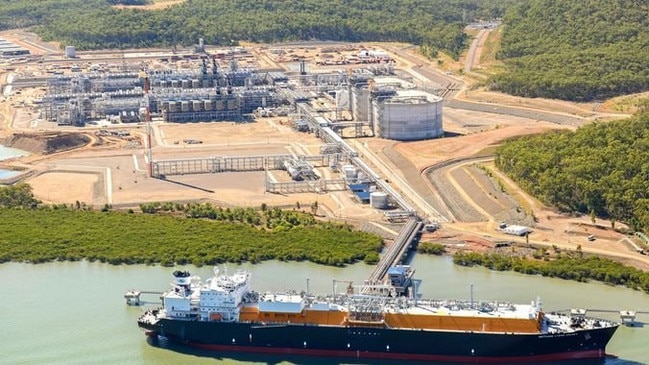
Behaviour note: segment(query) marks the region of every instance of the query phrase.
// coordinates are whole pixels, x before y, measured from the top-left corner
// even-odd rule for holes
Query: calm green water
[[[151,343],[137,327],[136,320],[144,308],[125,306],[123,295],[126,290],[134,288],[145,290],[167,290],[174,268],[142,266],[114,266],[96,263],[77,262],[34,265],[10,263],[0,265],[1,292],[0,308],[2,328],[0,332],[0,364],[199,364],[288,363],[277,357],[240,354],[219,354],[198,352],[162,342]],[[546,310],[564,309],[572,307],[649,310],[649,296],[635,291],[598,284],[583,284],[538,277],[530,277],[512,273],[498,273],[479,268],[465,268],[454,266],[449,258],[417,256],[413,263],[417,271],[416,276],[423,280],[421,291],[425,297],[467,299],[470,295],[470,284],[474,284],[473,292],[476,299],[492,299],[527,302],[541,296]],[[368,276],[373,267],[361,264],[339,269],[304,263],[267,262],[259,265],[241,265],[252,272],[252,286],[258,290],[305,290],[308,277],[311,292],[331,292],[334,279],[360,282]],[[619,360],[607,360],[605,364],[649,363],[649,324],[643,327],[621,328],[608,346],[608,352],[620,356]],[[310,358],[292,358],[290,362],[308,364],[336,364],[337,360],[321,360]],[[211,274],[211,268],[186,267],[193,273],[206,278]],[[649,323],[649,316],[639,316],[639,321]],[[615,319],[615,315],[590,314]],[[238,266],[230,265],[231,271]]]
[[[0,161],[11,158],[16,157],[27,155],[28,153],[24,151],[0,145]],[[19,174],[19,172],[4,169],[0,169],[0,179],[8,178],[15,176]]]

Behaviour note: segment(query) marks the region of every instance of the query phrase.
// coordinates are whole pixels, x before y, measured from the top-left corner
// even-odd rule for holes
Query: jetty
[[[164,293],[160,291],[148,291],[128,290],[124,295],[125,300],[126,298],[126,304],[132,306],[139,306],[143,304],[140,297],[143,294],[154,295],[158,295],[159,299]]]

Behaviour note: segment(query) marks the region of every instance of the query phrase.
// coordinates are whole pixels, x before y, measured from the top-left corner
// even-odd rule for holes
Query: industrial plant
[[[298,74],[291,75],[283,72],[263,72],[255,69],[239,67],[236,60],[232,60],[224,68],[215,57],[204,57],[195,70],[149,70],[136,65],[118,72],[96,72],[59,75],[46,79],[47,94],[38,101],[42,118],[63,125],[81,126],[94,120],[119,118],[122,123],[145,122],[147,110],[153,120],[176,123],[218,121],[248,121],[256,112],[259,117],[276,113],[297,115],[301,109],[297,104],[309,104],[316,99],[320,103],[311,110],[317,113],[333,113],[329,120],[336,131],[352,127],[353,137],[374,136],[396,140],[421,140],[443,136],[441,98],[425,91],[405,89],[398,83],[382,83],[378,80],[395,72],[388,64],[383,67],[372,66],[329,73],[307,73],[303,63]]]
[[[142,65],[125,65],[117,72],[91,69],[88,73],[57,75],[46,80],[46,95],[37,101],[42,119],[65,126],[82,126],[102,119],[118,123],[167,123],[216,122],[224,121],[249,122],[258,117],[282,115],[290,119],[296,131],[309,132],[323,140],[320,155],[212,156],[201,158],[161,160],[152,156],[149,143],[148,159],[150,176],[163,179],[175,175],[214,173],[241,171],[266,171],[265,192],[286,194],[304,192],[317,193],[340,190],[350,190],[358,201],[382,210],[391,221],[403,220],[416,215],[415,210],[362,160],[345,139],[363,137],[380,137],[393,140],[408,141],[436,138],[443,135],[442,116],[442,98],[397,77],[391,63],[381,57],[381,63],[318,73],[307,72],[304,60],[296,71],[262,70],[240,66],[235,58],[227,59],[202,53],[190,55],[194,68],[179,68],[150,69]],[[317,168],[328,168],[341,177],[324,178]],[[273,174],[275,170],[286,171],[284,175]]]

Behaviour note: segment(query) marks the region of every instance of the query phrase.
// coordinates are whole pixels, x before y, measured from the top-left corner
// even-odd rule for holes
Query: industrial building
[[[5,39],[0,38],[0,56],[6,58],[24,56],[31,54],[29,50]]]
[[[346,133],[346,137],[376,136],[400,141],[422,140],[443,136],[441,98],[427,92],[413,89],[414,85],[401,82],[399,78],[383,76],[392,72],[389,68],[374,67],[324,73],[307,73],[302,66],[299,73],[265,72],[249,68],[240,68],[234,59],[222,66],[216,58],[205,56],[195,69],[140,70],[124,68],[121,72],[105,73],[96,72],[57,76],[47,80],[47,94],[39,101],[42,118],[63,125],[83,125],[91,120],[119,118],[122,122],[144,121],[147,116],[166,122],[180,123],[206,121],[241,121],[253,115],[271,115],[270,110],[284,108],[295,115],[296,128],[319,133],[315,128],[308,128],[309,122],[302,115],[318,118],[317,113],[332,113],[330,118],[324,122],[313,120],[313,125],[327,124],[333,131],[342,136],[344,131],[350,128],[352,133]],[[388,82],[375,83],[377,78],[386,78]]]

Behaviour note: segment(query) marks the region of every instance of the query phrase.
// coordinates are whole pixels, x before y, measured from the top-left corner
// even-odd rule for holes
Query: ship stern
[[[138,327],[148,336],[157,336],[159,329],[159,318],[158,320],[159,309],[151,309],[146,311],[143,315],[138,318]]]

